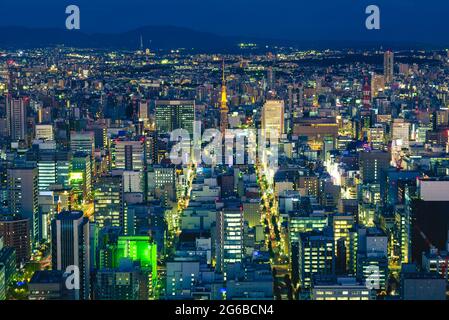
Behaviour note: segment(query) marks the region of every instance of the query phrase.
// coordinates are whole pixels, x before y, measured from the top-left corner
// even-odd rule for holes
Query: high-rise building
[[[23,219],[15,218],[11,216],[0,216],[0,237],[3,237],[4,241],[4,246],[12,248],[15,250],[15,254],[17,266],[30,260],[31,252],[30,230],[29,223],[29,219]]]
[[[243,257],[243,242],[244,238],[243,233],[243,220],[244,222],[243,211],[241,205],[236,203],[225,203],[223,208],[217,212],[217,227],[216,260],[216,270],[219,272],[226,272],[226,268],[227,264],[241,262]]]
[[[392,140],[394,141],[398,141],[396,145],[402,148],[407,148],[409,147],[410,135],[410,123],[406,121],[403,119],[395,119],[392,125]]]
[[[70,137],[70,146],[71,150],[73,153],[82,152],[88,154],[92,160],[94,159],[95,143],[95,136],[94,132],[88,131],[90,132],[71,132]]]
[[[58,184],[64,186],[69,186],[70,160],[71,154],[66,151],[57,150],[53,149],[46,149],[44,150],[39,150],[37,157],[38,179],[38,184],[39,192],[47,191],[51,185]]]
[[[379,93],[384,91],[385,89],[385,78],[383,75],[373,74],[371,78],[371,96],[372,98],[376,98],[379,94]]]
[[[389,50],[384,53],[384,75],[385,81],[386,83],[390,83],[393,81],[394,77],[394,53],[390,50]]]
[[[123,208],[123,193],[122,176],[104,176],[99,178],[94,184],[93,190],[94,198],[94,218],[99,228],[103,228],[105,225],[120,226],[120,221]]]
[[[360,172],[363,185],[364,184],[376,183],[377,184],[383,183],[383,179],[385,170],[389,168],[390,162],[390,156],[388,152],[375,150],[373,151],[364,151],[359,154],[359,160]]]
[[[276,131],[279,138],[284,132],[284,102],[281,100],[268,100],[264,105],[262,111],[262,117],[261,122],[262,130],[265,130],[267,137],[269,136],[272,131]]]
[[[78,199],[81,203],[82,200],[89,200],[91,196],[92,186],[92,178],[91,159],[89,155],[83,152],[78,152],[73,154],[71,161],[71,169],[69,177],[69,184],[73,187],[74,193],[78,195]]]
[[[141,121],[147,121],[149,117],[148,101],[140,101],[139,104],[139,111],[138,109],[139,119]]]
[[[36,167],[20,166],[16,166],[16,167],[8,169],[7,173],[8,189],[8,203],[11,213],[16,216],[28,220],[30,224],[30,240],[33,245],[39,240],[39,228],[38,205],[38,171]]]
[[[58,214],[56,218],[52,221],[52,266],[53,270],[68,271],[66,270],[74,267],[79,269],[79,290],[76,294],[77,299],[86,300],[90,298],[90,261],[91,257],[90,242],[90,226],[89,219],[83,215],[82,211],[65,211]]]
[[[188,131],[192,136],[193,132],[193,124],[195,120],[195,102],[187,100],[160,100],[156,102],[156,128],[158,132],[162,134],[171,132],[176,129],[184,129]]]
[[[145,158],[145,146],[144,141],[138,140],[136,141],[118,140],[115,143],[115,149],[113,153],[113,168],[118,169],[132,171],[134,170],[139,171],[143,171],[145,164],[144,162]]]
[[[26,106],[23,98],[12,98],[9,94],[6,98],[6,108],[7,124],[9,135],[12,141],[22,140],[26,139]]]
[[[301,288],[307,289],[311,287],[313,283],[313,277],[316,275],[333,275],[335,272],[334,245],[334,238],[327,228],[321,232],[317,232],[315,231],[301,234],[298,243],[298,257],[299,261],[298,266],[298,270],[292,270],[298,273],[296,276],[298,278]]]

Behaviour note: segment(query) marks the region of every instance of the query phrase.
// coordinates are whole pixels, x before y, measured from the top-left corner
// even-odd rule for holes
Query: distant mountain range
[[[110,34],[102,33],[86,33],[82,31],[50,28],[4,27],[0,27],[0,48],[11,49],[46,47],[61,45],[70,47],[108,49],[122,49],[135,50],[140,47],[140,39],[143,39],[145,48],[158,49],[171,49],[182,48],[202,52],[235,52],[238,48],[238,44],[244,42],[257,43],[259,48],[263,49],[267,46],[286,46],[304,49],[343,48],[377,48],[381,46],[398,49],[407,48],[436,48],[430,45],[411,43],[392,43],[345,41],[302,41],[271,39],[260,39],[248,37],[238,37],[222,36],[211,33],[197,31],[186,28],[170,26],[147,26],[126,32]]]

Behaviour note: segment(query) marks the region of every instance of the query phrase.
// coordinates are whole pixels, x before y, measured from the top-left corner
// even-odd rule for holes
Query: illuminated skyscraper
[[[385,77],[381,75],[373,74],[371,78],[371,97],[373,98],[377,97],[380,92],[384,91],[385,87]]]
[[[244,220],[242,208],[237,204],[225,204],[225,207],[217,212],[217,232],[216,263],[216,270],[219,272],[226,272],[226,265],[230,263],[242,262],[243,252],[243,222]]]
[[[394,73],[394,53],[390,50],[389,50],[385,52],[384,57],[384,75],[385,81],[386,83],[390,83],[393,81]]]
[[[103,228],[105,225],[118,226],[120,225],[120,216],[122,212],[122,195],[123,191],[122,180],[122,176],[103,176],[105,177],[100,177],[94,185],[94,203],[95,213],[94,218],[99,228]]]
[[[156,103],[156,128],[158,132],[162,134],[171,132],[176,129],[183,129],[187,130],[191,134],[193,134],[193,123],[195,120],[195,101],[185,100],[157,100]]]
[[[115,142],[114,159],[113,164],[115,169],[128,170],[132,171],[133,170],[140,171],[144,169],[144,161],[145,157],[144,148],[144,141],[140,140],[134,141],[118,140]]]
[[[284,102],[281,100],[268,100],[264,105],[262,111],[262,130],[266,130],[264,131],[267,132],[267,137],[272,131],[276,131],[279,137],[284,133]]]
[[[69,182],[73,189],[76,194],[78,194],[79,200],[86,200],[90,199],[92,188],[92,174],[91,165],[92,165],[90,157],[85,153],[79,152],[74,154],[71,163],[71,171],[69,177]]]
[[[84,300],[89,299],[90,293],[90,248],[90,232],[89,219],[83,215],[82,211],[66,211],[60,213],[52,222],[52,269],[57,270],[66,271],[68,267],[76,266],[79,270],[80,281],[79,286],[78,299]]]
[[[6,111],[8,132],[10,137],[12,141],[22,140],[26,138],[26,107],[24,103],[24,100],[20,98],[16,99],[10,98],[12,97],[8,95],[6,98]]]
[[[326,229],[321,232],[302,233],[298,242],[298,257],[299,261],[298,266],[298,277],[301,288],[310,288],[313,282],[314,275],[330,275],[334,274],[335,270],[334,245],[334,238],[329,230]]]
[[[13,215],[29,220],[30,226],[30,231],[31,243],[37,242],[39,238],[38,195],[38,170],[34,167],[23,167],[19,166],[14,168],[8,169],[7,173],[8,189],[8,197],[9,209]]]

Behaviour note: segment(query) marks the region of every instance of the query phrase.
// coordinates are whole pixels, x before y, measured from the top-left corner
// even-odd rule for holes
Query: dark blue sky
[[[300,0],[120,0],[20,0],[12,1],[0,0],[0,25],[14,25],[38,27],[64,27],[65,19],[65,7],[70,4],[78,4],[81,11],[81,30],[87,32],[110,32],[125,31],[145,25],[172,25],[192,28],[201,31],[208,31],[224,35],[237,35],[304,40],[370,40],[409,41],[427,43],[449,43],[449,0],[312,0],[308,1]],[[381,10],[381,31],[366,31],[365,26],[365,7],[371,4],[377,4]]]

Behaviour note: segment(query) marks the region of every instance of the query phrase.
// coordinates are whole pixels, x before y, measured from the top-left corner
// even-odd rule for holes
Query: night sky
[[[124,0],[120,1],[108,0],[26,0],[8,1],[2,0],[0,4],[0,26],[55,27],[63,28],[65,24],[65,7],[70,4],[79,5],[81,12],[81,30],[85,32],[118,32],[149,25],[168,25],[186,27],[201,31],[207,31],[223,35],[252,36],[279,39],[306,40],[374,40],[416,42],[435,44],[449,44],[449,1],[445,0],[313,0],[309,1],[299,0]],[[366,31],[365,26],[365,8],[371,4],[377,4],[381,10],[381,31]]]

